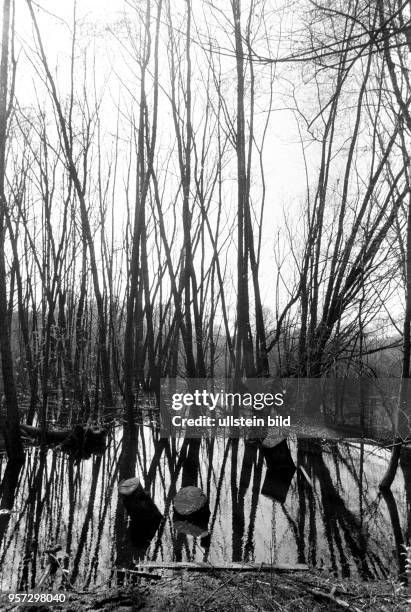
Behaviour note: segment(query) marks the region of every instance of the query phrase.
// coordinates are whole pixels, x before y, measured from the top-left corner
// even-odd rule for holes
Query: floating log
[[[189,516],[203,509],[207,504],[207,497],[198,487],[192,486],[188,486],[180,489],[175,498],[174,499],[174,508],[177,514],[183,516]]]
[[[199,571],[212,571],[216,570],[245,572],[250,571],[261,571],[265,572],[270,571],[309,571],[308,565],[303,563],[291,564],[250,563],[243,563],[215,564],[211,564],[203,562],[173,562],[167,563],[147,562],[137,565],[142,569],[157,569],[176,570]]]

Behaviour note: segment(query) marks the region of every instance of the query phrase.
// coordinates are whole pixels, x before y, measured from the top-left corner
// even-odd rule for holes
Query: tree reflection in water
[[[410,449],[405,449],[391,495],[382,497],[378,490],[378,483],[386,467],[389,454],[384,449],[360,443],[336,442],[323,443],[314,439],[288,440],[289,458],[281,469],[274,463],[268,466],[260,444],[230,439],[200,440],[163,440],[149,427],[126,424],[110,430],[105,451],[86,460],[75,458],[58,449],[27,448],[24,466],[16,472],[1,457],[0,573],[2,590],[35,588],[46,566],[45,549],[59,544],[62,548],[60,563],[67,572],[58,571],[54,578],[55,586],[63,582],[85,588],[122,581],[125,575],[120,570],[131,568],[140,560],[251,561],[305,562],[316,567],[325,567],[342,576],[356,575],[362,578],[385,577],[396,567],[403,573],[401,546],[409,540],[411,530]],[[209,499],[210,517],[206,526],[179,529],[173,522],[173,498],[181,486],[198,486]],[[136,475],[159,509],[158,521],[149,530],[145,520],[130,519],[117,492],[119,480]]]

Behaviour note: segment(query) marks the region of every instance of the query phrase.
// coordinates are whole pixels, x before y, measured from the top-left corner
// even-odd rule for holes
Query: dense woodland
[[[233,377],[410,376],[411,266],[411,204],[410,180],[411,90],[409,57],[411,50],[410,2],[398,0],[300,1],[125,0],[107,24],[90,24],[73,1],[68,21],[32,1],[3,0],[0,95],[0,338],[4,393],[3,423],[9,457],[20,457],[19,420],[46,428],[50,401],[66,402],[86,420],[94,412],[120,404],[132,420],[139,390],[158,391],[160,377]],[[281,202],[275,189],[275,129],[285,108],[294,125],[294,155],[301,160],[299,175],[289,178],[302,185],[298,199]],[[61,52],[48,34],[53,28],[67,36]],[[107,56],[116,58],[108,70]]]

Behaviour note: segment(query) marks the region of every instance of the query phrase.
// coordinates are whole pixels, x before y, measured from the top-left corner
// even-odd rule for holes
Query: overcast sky
[[[295,110],[291,93],[296,89],[301,110],[309,117],[318,104],[309,71],[300,65],[294,68],[286,63],[277,68],[273,89],[272,113],[266,137],[264,152],[264,164],[266,187],[266,204],[260,277],[263,302],[272,307],[275,275],[274,240],[278,230],[284,231],[284,213],[288,216],[290,224],[297,231],[301,230],[301,211],[306,198],[306,174],[300,136],[304,142],[309,186],[315,188],[320,160],[320,147],[309,138],[302,119]],[[103,0],[81,0],[77,3],[78,39],[75,56],[80,67],[82,54],[87,52],[88,87],[104,93],[102,108],[102,123],[109,138],[114,133],[118,115],[118,104],[125,115],[137,109],[129,94],[138,95],[138,71],[130,53],[130,42],[125,34],[124,23],[127,18],[137,28],[135,13],[128,2]],[[70,62],[74,4],[72,0],[61,1],[41,0],[43,10],[37,9],[38,20],[48,61],[62,96],[69,91]],[[25,2],[18,1],[16,14],[17,50],[19,57],[16,93],[21,105],[45,105],[53,122],[49,98],[36,70],[38,64],[29,13]],[[271,8],[266,23],[270,31],[270,49],[264,49],[264,41],[257,39],[256,44],[265,55],[287,53],[292,30],[295,34],[299,27],[297,13],[289,9],[280,12],[276,1],[266,3]],[[232,44],[229,2],[224,2],[226,22],[220,14],[207,14],[211,22],[204,21],[204,15],[196,12],[201,5],[193,3],[195,28],[203,28],[201,36],[208,32],[227,50]],[[255,68],[257,81],[255,124],[257,132],[262,129],[269,103],[270,65],[258,64]],[[202,50],[193,46],[194,110],[194,122],[199,121],[206,96],[201,62]],[[171,110],[167,96],[161,92],[159,110],[159,151],[165,150],[174,137]],[[227,86],[228,95],[235,97],[235,58],[228,53],[220,57],[224,74],[233,76]],[[168,67],[166,52],[167,28],[163,27],[161,34],[160,57],[160,79],[167,89]],[[116,199],[117,239],[123,245],[124,217],[124,198]],[[257,206],[261,182],[256,155],[252,182]],[[184,2],[176,2],[173,6],[175,22],[183,17]],[[82,74],[78,71],[75,84],[77,95],[82,96]],[[348,114],[342,138],[349,137],[350,118]],[[338,160],[334,167],[332,180],[338,186]],[[289,256],[282,271],[287,278],[287,266],[292,267],[294,263]],[[236,172],[234,163],[229,178],[235,186]],[[126,119],[121,126],[125,134],[129,128]],[[287,247],[284,239],[282,256],[287,256]],[[234,190],[231,204],[235,207]],[[281,41],[276,40],[281,29]],[[365,162],[359,159],[358,168]],[[297,117],[299,121],[300,133],[297,126]],[[106,152],[110,156],[110,145]]]

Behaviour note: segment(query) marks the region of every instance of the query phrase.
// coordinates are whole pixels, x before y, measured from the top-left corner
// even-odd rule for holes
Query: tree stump
[[[120,481],[118,488],[119,494],[123,496],[128,498],[134,494],[142,494],[142,493],[146,494],[138,478],[133,477]]]
[[[150,496],[143,488],[138,478],[130,478],[119,482],[118,491],[130,520],[127,532],[129,538],[137,553],[137,558],[141,560],[159,526],[163,516]]]
[[[160,521],[162,517],[162,515],[148,493],[143,488],[138,478],[129,478],[120,482],[118,488],[119,495],[120,495],[124,506],[130,518],[135,522],[146,522],[146,515],[156,523]]]
[[[182,516],[189,516],[201,510],[207,503],[207,498],[203,492],[198,487],[192,486],[188,486],[180,489],[174,500],[174,508],[177,513]]]
[[[207,531],[210,512],[207,497],[198,487],[192,486],[187,486],[181,488],[174,499],[174,523],[180,526],[184,525],[186,529],[191,531],[191,534],[196,536],[203,532]]]

